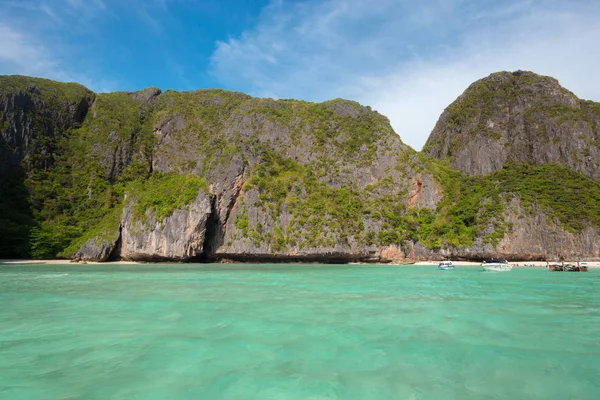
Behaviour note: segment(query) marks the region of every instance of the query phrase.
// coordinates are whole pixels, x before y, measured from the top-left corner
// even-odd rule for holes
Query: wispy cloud
[[[57,67],[57,62],[53,60],[44,46],[21,33],[0,22],[0,37],[3,37],[0,41],[0,64],[7,73],[38,74],[43,71]]]
[[[52,7],[47,4],[41,4],[39,7],[44,13],[56,22],[60,24],[62,24],[62,20],[61,19],[55,12],[52,8]]]
[[[102,0],[93,0],[87,1],[75,0],[18,1],[0,0],[0,64],[0,74],[17,74],[39,76],[64,81],[77,81],[97,91],[114,88],[114,80],[88,76],[83,69],[77,69],[73,62],[73,44],[69,42],[69,37],[77,37],[77,32],[84,30],[90,33],[94,21],[101,16],[99,12],[104,11],[106,6]]]
[[[93,78],[77,71],[70,70],[64,67],[59,58],[53,56],[51,52],[42,44],[25,34],[0,23],[0,35],[4,40],[0,40],[0,74],[17,74],[44,77],[61,81],[72,82],[78,82],[97,92],[103,92],[115,90],[118,86],[116,81],[109,79],[97,78]]]
[[[66,1],[70,6],[78,8],[84,8],[89,6],[90,5],[96,8],[101,9],[105,9],[106,7],[105,3],[101,0],[66,0]]]
[[[590,0],[566,2],[555,0],[507,0],[503,1],[435,0],[418,3],[410,1],[331,0],[319,2],[290,3],[276,0],[264,10],[255,28],[224,42],[218,42],[212,58],[212,73],[230,88],[251,87],[254,95],[276,97],[293,97],[319,101],[337,97],[348,97],[372,106],[389,117],[395,129],[407,143],[418,149],[422,146],[441,112],[473,81],[499,70],[527,69],[557,77],[562,84],[584,98],[600,99],[600,82],[597,78],[596,66],[600,63],[600,54],[595,50],[600,42],[600,4]]]
[[[139,19],[146,24],[156,32],[161,32],[166,28],[168,29],[169,25],[164,23],[166,19],[170,18],[168,4],[167,0],[147,0],[139,2],[133,2],[130,5]]]

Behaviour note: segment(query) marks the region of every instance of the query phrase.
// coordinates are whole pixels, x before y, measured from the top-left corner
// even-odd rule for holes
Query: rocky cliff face
[[[549,261],[587,259],[600,259],[600,229],[592,224],[588,225],[577,231],[569,231],[559,222],[555,219],[546,215],[544,210],[537,205],[533,205],[533,210],[524,208],[516,197],[508,203],[507,211],[499,217],[511,226],[496,245],[485,241],[484,236],[495,231],[491,225],[478,237],[472,245],[461,247],[448,246],[441,249],[429,249],[419,244],[413,244],[405,256],[410,259],[437,260],[444,258],[470,260],[480,260],[499,257],[511,260],[534,261],[545,260]]]
[[[85,126],[90,128],[83,135],[96,135],[104,130],[107,144],[97,150],[97,138],[91,151],[107,179],[114,180],[114,171],[123,174],[135,164],[151,173],[173,173],[199,176],[205,178],[214,197],[208,223],[204,255],[207,259],[255,259],[351,261],[374,258],[378,244],[366,237],[368,232],[374,236],[383,223],[381,214],[375,216],[378,199],[392,200],[407,208],[409,202],[415,205],[433,208],[440,195],[430,174],[422,170],[423,166],[416,153],[402,143],[392,130],[386,118],[354,102],[337,100],[320,104],[252,98],[243,94],[214,90],[204,90],[191,93],[166,92],[152,96],[152,103],[126,101],[133,109],[121,119],[132,118],[133,133],[105,130],[101,113],[104,96],[100,95]],[[123,224],[121,257],[132,259],[157,259],[160,255],[149,247],[130,251],[127,243],[128,227]],[[340,225],[339,214],[344,202],[357,208],[344,217],[351,225]],[[126,144],[128,157],[119,156]],[[124,144],[119,138],[134,138]],[[410,199],[404,195],[414,191]]]
[[[118,258],[132,260],[215,261],[224,259],[246,261],[398,261],[456,256],[473,259],[492,254],[533,258],[578,255],[597,257],[600,199],[597,150],[599,118],[597,103],[582,102],[551,78],[518,72],[495,74],[473,85],[444,112],[424,150],[428,158],[404,145],[385,117],[355,102],[339,99],[318,104],[289,100],[258,99],[239,93],[211,89],[181,93],[150,88],[139,92],[94,94],[79,86],[21,77],[5,77],[0,97],[3,150],[12,156],[0,159],[0,171],[21,169],[2,209],[23,218],[4,218],[13,226],[10,236],[21,238],[22,251],[39,258],[57,256],[91,260]],[[0,253],[15,254],[16,244],[6,237]],[[451,169],[437,159],[449,159],[451,166],[472,176]],[[576,203],[585,204],[585,212],[578,213]]]
[[[64,84],[42,79],[17,76],[0,76],[0,257],[25,257],[31,254],[31,247],[29,237],[35,224],[35,217],[30,206],[30,189],[25,183],[26,178],[35,174],[42,175],[52,168],[60,154],[60,143],[70,130],[79,127],[85,118],[88,110],[95,97],[94,93],[78,84]]]
[[[452,167],[470,174],[486,174],[500,169],[508,162],[536,165],[547,164],[557,164],[565,166],[600,182],[600,103],[580,100],[572,93],[560,86],[556,79],[524,71],[495,73],[473,84],[444,111],[431,134],[423,150],[425,154],[436,159],[449,160]]]
[[[121,232],[119,230],[110,237],[97,236],[89,239],[73,253],[72,260],[91,261],[99,262],[108,261],[112,256],[117,257],[120,253],[120,248]],[[118,252],[114,252],[117,248]]]
[[[600,238],[598,226],[589,225],[578,231],[568,231],[554,219],[547,216],[544,211],[536,205],[533,212],[526,212],[517,199],[512,199],[510,211],[505,214],[505,220],[512,225],[509,233],[501,239],[496,249],[488,248],[486,254],[491,255],[499,252],[508,255],[510,259],[525,260],[539,260],[548,259],[552,260],[567,259],[577,259],[584,255],[591,258],[600,258]]]
[[[56,155],[57,143],[66,132],[81,125],[96,94],[77,84],[59,84],[48,80],[14,76],[0,76],[0,156],[3,160],[0,164],[0,175],[6,176],[23,168],[27,171],[35,169],[48,169],[52,164]]]
[[[152,210],[148,210],[141,216],[136,216],[132,202],[124,208],[121,224],[121,243],[116,255],[124,260],[143,261],[186,261],[203,255],[206,232],[207,222],[211,212],[211,198],[203,192],[199,192],[195,200],[185,207],[173,211],[171,215],[165,217],[160,222]]]

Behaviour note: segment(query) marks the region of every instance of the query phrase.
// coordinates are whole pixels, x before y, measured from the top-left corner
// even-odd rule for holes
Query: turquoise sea
[[[545,399],[600,399],[600,270],[583,273],[552,273],[543,269],[519,268],[507,273],[488,273],[471,266],[440,272],[435,267],[339,266],[311,265],[173,265],[130,265],[0,266],[0,399],[262,399]]]

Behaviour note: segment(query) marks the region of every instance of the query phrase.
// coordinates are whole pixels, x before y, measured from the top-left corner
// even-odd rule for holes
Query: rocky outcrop
[[[327,232],[326,226],[322,227],[322,234],[330,233],[326,241],[325,237],[319,246],[310,245],[302,246],[285,242],[284,237],[292,232],[291,221],[293,216],[287,206],[283,205],[281,212],[276,216],[259,206],[260,196],[258,190],[252,189],[241,194],[238,202],[234,205],[224,233],[223,244],[216,249],[214,257],[218,259],[224,258],[234,260],[276,260],[305,261],[344,262],[359,261],[372,258],[375,249],[371,246],[366,246],[351,238],[343,240],[332,232]],[[244,229],[237,222],[239,218],[245,218],[248,227],[259,227],[260,232],[253,230],[253,234],[244,233]],[[299,236],[310,233],[299,228],[295,233]],[[273,231],[278,237],[273,240],[269,236],[273,235]]]
[[[440,186],[431,175],[420,173],[411,181],[411,190],[409,194],[407,206],[410,207],[422,207],[431,209],[435,209],[441,198],[442,190]]]
[[[494,231],[488,228],[472,245],[461,248],[450,247],[436,250],[428,249],[418,244],[410,243],[405,254],[406,258],[414,260],[435,260],[446,259],[481,260],[491,258],[503,258],[509,260],[519,260],[523,261],[584,259],[595,260],[600,259],[600,227],[588,226],[577,232],[568,231],[557,221],[547,216],[544,211],[534,204],[533,209],[524,209],[517,198],[513,198],[508,205],[507,210],[501,217],[510,227],[502,239],[495,245],[484,241],[483,236]]]
[[[538,206],[534,206],[533,210],[525,210],[517,199],[513,199],[504,217],[506,222],[512,227],[494,249],[490,246],[478,246],[467,249],[463,252],[464,256],[471,254],[476,255],[480,253],[487,257],[500,255],[507,259],[520,260],[543,260],[578,259],[582,257],[600,259],[600,234],[599,227],[589,226],[578,232],[569,232],[557,221],[548,217]]]
[[[472,175],[489,173],[500,169],[508,162],[524,163],[533,165],[556,164],[565,166],[600,182],[600,103],[581,100],[560,85],[556,79],[524,71],[495,73],[473,84],[444,111],[433,130],[423,150],[426,155],[433,158],[449,161],[452,167]]]
[[[99,262],[108,261],[111,256],[117,247],[120,237],[120,231],[112,238],[108,238],[100,236],[89,239],[73,254],[72,258],[73,260],[88,261],[94,261]]]
[[[132,201],[124,208],[121,224],[121,247],[118,255],[121,259],[136,261],[187,261],[193,258],[202,256],[206,232],[207,222],[211,213],[211,197],[200,190],[196,199],[184,208],[176,210],[159,222],[151,210],[146,210],[145,215],[136,215]]]

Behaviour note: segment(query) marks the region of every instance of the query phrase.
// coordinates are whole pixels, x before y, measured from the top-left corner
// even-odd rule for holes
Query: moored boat
[[[482,262],[481,266],[485,271],[492,272],[507,272],[512,270],[512,266],[507,263],[505,259],[489,259]]]
[[[553,262],[547,264],[547,268],[549,271],[564,272],[562,271],[569,272],[587,272],[588,270],[587,263],[582,263],[576,262],[578,263]]]
[[[548,263],[547,265],[547,269],[550,271],[563,271],[563,267],[562,263],[558,263],[554,262],[552,263]]]
[[[441,270],[450,270],[455,268],[452,262],[450,261],[443,261],[438,264],[438,269]]]

